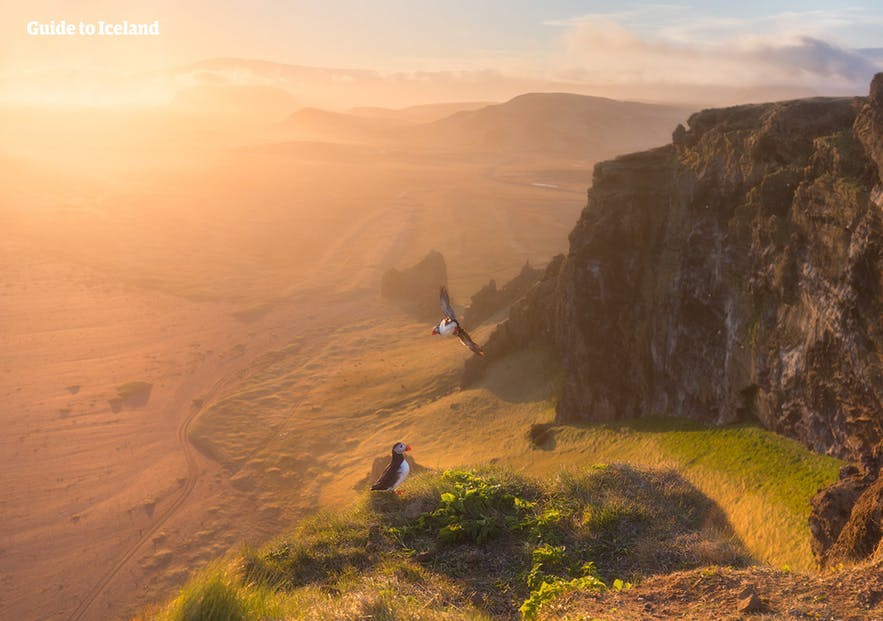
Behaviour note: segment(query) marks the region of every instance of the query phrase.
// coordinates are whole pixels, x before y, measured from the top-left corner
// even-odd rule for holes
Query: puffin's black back
[[[393,449],[391,462],[374,485],[370,489],[375,491],[388,489],[395,483],[399,467],[404,460],[404,455],[401,453],[396,453]]]

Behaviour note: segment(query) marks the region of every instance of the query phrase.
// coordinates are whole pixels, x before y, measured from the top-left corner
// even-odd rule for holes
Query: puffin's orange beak
[[[407,451],[411,451],[412,450],[410,445],[406,445],[405,449],[406,453]]]

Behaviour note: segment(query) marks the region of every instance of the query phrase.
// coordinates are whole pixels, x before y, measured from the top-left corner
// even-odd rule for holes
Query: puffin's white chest
[[[396,476],[396,479],[390,489],[395,490],[408,476],[410,471],[410,467],[407,460],[403,460],[401,464],[399,465]]]
[[[438,326],[439,334],[443,336],[449,336],[455,331],[458,326],[457,322],[447,319],[443,319]]]

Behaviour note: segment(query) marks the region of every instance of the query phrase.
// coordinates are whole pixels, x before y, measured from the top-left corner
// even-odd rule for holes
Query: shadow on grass
[[[540,350],[522,350],[491,363],[480,382],[475,386],[485,388],[502,400],[511,403],[530,403],[548,400],[557,394],[561,379],[560,368],[551,352]]]
[[[465,600],[497,618],[516,618],[519,606],[545,580],[574,580],[590,572],[611,585],[616,578],[634,582],[650,575],[710,565],[743,565],[751,561],[720,508],[674,471],[646,470],[623,465],[597,466],[578,474],[563,473],[548,486],[493,468],[477,471],[448,471],[443,474],[427,473],[415,476],[403,494],[365,494],[359,508],[345,514],[324,514],[302,524],[294,533],[260,551],[247,552],[242,565],[243,581],[287,590],[309,585],[338,594],[353,575],[364,576],[392,564],[403,567],[419,565],[423,570],[459,584]]]

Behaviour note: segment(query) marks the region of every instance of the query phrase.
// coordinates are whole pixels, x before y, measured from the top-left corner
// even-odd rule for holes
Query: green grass
[[[636,423],[635,429],[649,431],[668,429],[659,440],[663,449],[694,469],[702,468],[726,474],[746,487],[779,503],[795,514],[804,514],[807,509],[807,493],[811,494],[836,480],[838,471],[843,462],[834,458],[809,452],[797,442],[755,426],[740,426],[724,428],[709,428],[684,424],[681,429],[673,428],[672,419],[650,419]]]
[[[132,381],[123,384],[117,387],[117,396],[109,400],[112,409],[115,413],[124,407],[130,407],[134,408],[141,407],[147,404],[149,400],[153,386],[151,383],[143,381]]]
[[[135,399],[139,399],[149,394],[152,388],[152,384],[144,381],[132,381],[123,384],[117,387],[117,393],[118,397],[124,400]]]
[[[588,425],[555,427],[552,432],[558,444],[556,464],[574,460],[574,453],[596,460],[616,460],[648,466],[673,468],[719,505],[750,552],[758,561],[805,570],[815,569],[807,523],[810,511],[810,499],[819,490],[836,481],[842,461],[826,456],[812,453],[795,441],[755,426],[707,427],[681,419],[649,417],[616,425]]]
[[[308,368],[290,363],[297,352],[287,350],[250,378],[250,387],[215,404],[214,415],[196,422],[207,426],[193,438],[208,437],[221,462],[248,470],[252,464],[276,465],[296,477],[304,438],[313,438],[326,451],[325,433],[336,436],[340,418],[372,421],[372,434],[336,457],[335,477],[325,483],[340,498],[350,498],[353,485],[364,477],[364,463],[388,437],[419,438],[419,465],[448,468],[470,463],[494,463],[496,469],[411,476],[402,495],[365,495],[350,512],[318,515],[300,523],[293,532],[260,549],[246,549],[225,565],[223,583],[244,607],[246,618],[349,619],[506,619],[537,614],[571,590],[626,587],[646,575],[699,566],[760,561],[801,570],[814,570],[807,520],[811,495],[835,480],[841,461],[811,453],[794,441],[754,426],[706,427],[680,419],[655,417],[613,424],[555,425],[550,389],[523,382],[549,361],[533,356],[514,356],[493,368],[482,386],[438,395],[434,390],[367,398],[362,382],[377,383],[374,373],[387,372],[363,359],[352,377],[340,375],[333,386],[317,383],[308,400],[323,407],[298,407],[299,432],[269,443],[264,436],[274,421],[271,415],[305,386]],[[192,580],[187,592],[150,618],[176,619],[207,578],[204,571]],[[437,372],[433,359],[416,368],[408,353],[404,384],[423,387]],[[513,474],[526,471],[549,482],[545,484]],[[260,432],[248,442],[234,434]],[[593,467],[604,462],[634,466]],[[229,447],[258,451],[240,455]],[[401,412],[401,417],[375,413],[389,411]],[[239,418],[252,423],[242,431]],[[435,431],[446,428],[443,439]]]
[[[171,603],[164,608],[149,610],[138,619],[164,621],[246,621],[258,619],[271,619],[292,618],[291,614],[296,614],[297,610],[279,591],[258,585],[243,585],[237,580],[230,567],[216,565],[206,569],[188,583]]]
[[[199,573],[166,607],[148,612],[148,618],[168,621],[285,618],[308,619],[531,619],[559,596],[575,589],[606,589],[657,572],[723,563],[740,564],[747,561],[714,503],[672,471],[648,471],[615,464],[563,475],[545,484],[496,468],[427,473],[410,478],[404,495],[365,493],[350,511],[316,515],[301,522],[291,533],[258,549],[247,548],[224,563]]]

